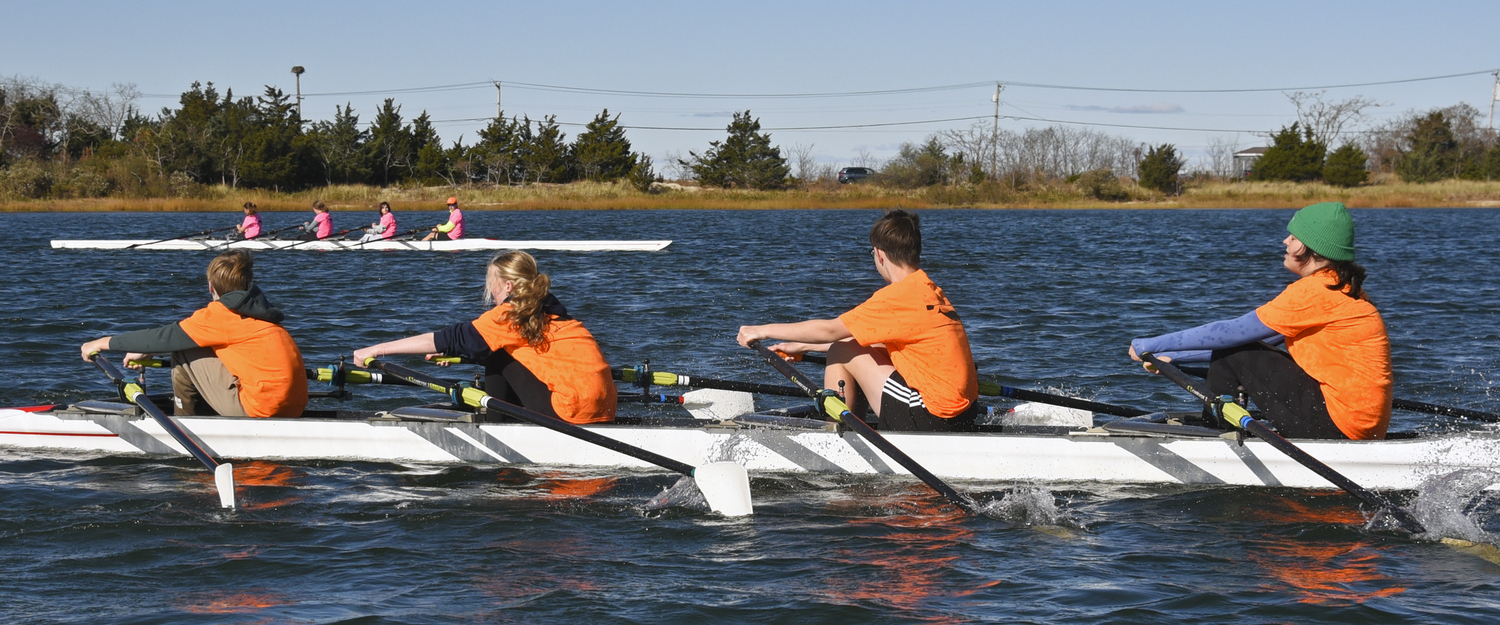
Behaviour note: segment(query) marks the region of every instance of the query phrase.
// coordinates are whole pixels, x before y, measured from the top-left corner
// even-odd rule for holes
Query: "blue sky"
[[[1329,101],[1364,95],[1386,105],[1373,111],[1377,121],[1409,111],[1467,102],[1488,113],[1493,69],[1500,69],[1500,2],[1042,2],[666,2],[647,3],[594,2],[75,2],[8,2],[3,11],[10,26],[0,41],[0,73],[95,90],[132,82],[145,94],[140,107],[154,113],[198,80],[241,95],[257,95],[268,84],[294,91],[293,64],[307,67],[302,82],[308,119],[325,119],[346,102],[367,122],[385,97],[394,97],[408,118],[427,110],[445,140],[470,142],[496,109],[496,90],[487,84],[444,90],[397,90],[502,81],[505,114],[556,115],[570,137],[604,107],[628,127],[709,128],[714,130],[628,130],[635,147],[661,161],[670,152],[700,151],[723,134],[731,111],[752,110],[780,146],[809,145],[821,161],[846,164],[862,153],[887,158],[901,143],[978,121],[916,122],[993,115],[993,81],[1098,88],[1193,90],[1307,87],[1402,80],[1483,71],[1478,75],[1421,82],[1328,90]],[[1172,143],[1194,158],[1217,136],[1248,147],[1265,143],[1258,135],[1294,121],[1295,109],[1282,93],[1156,93],[1058,89],[1011,84],[1002,92],[1001,127],[1014,130],[1049,124],[1024,118],[1152,128],[1092,127],[1144,143]],[[765,95],[845,93],[917,89],[901,94],[770,99]],[[672,97],[598,93],[612,91],[731,95],[735,97]],[[792,130],[796,128],[904,123],[862,128]],[[533,85],[573,87],[596,92],[557,91]]]

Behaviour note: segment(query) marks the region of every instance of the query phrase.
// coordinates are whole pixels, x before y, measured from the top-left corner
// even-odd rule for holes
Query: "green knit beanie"
[[[1354,223],[1344,204],[1336,202],[1322,202],[1305,207],[1296,212],[1287,227],[1288,231],[1315,253],[1334,261],[1355,261],[1354,232]]]

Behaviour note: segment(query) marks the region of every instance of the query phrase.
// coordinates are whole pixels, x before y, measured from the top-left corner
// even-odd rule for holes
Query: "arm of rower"
[[[746,347],[752,340],[779,339],[793,343],[812,344],[812,346],[825,345],[852,337],[852,334],[840,319],[818,319],[786,324],[770,324],[754,326],[742,326],[737,337],[739,344]]]
[[[354,363],[358,366],[365,367],[366,360],[393,354],[428,354],[437,352],[433,333],[425,333],[425,334],[413,336],[366,347],[353,352]]]

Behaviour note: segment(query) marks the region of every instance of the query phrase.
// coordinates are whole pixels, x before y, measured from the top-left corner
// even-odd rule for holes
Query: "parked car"
[[[875,170],[865,167],[844,167],[838,173],[838,181],[842,184],[852,183],[861,179],[869,177],[875,174]]]

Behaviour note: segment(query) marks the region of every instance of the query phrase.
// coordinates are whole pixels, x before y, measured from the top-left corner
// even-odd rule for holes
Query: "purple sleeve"
[[[1167,355],[1172,352],[1190,352],[1223,349],[1274,338],[1280,336],[1261,322],[1254,310],[1236,319],[1213,322],[1186,330],[1149,338],[1138,338],[1131,342],[1137,354],[1149,352],[1159,355]]]

